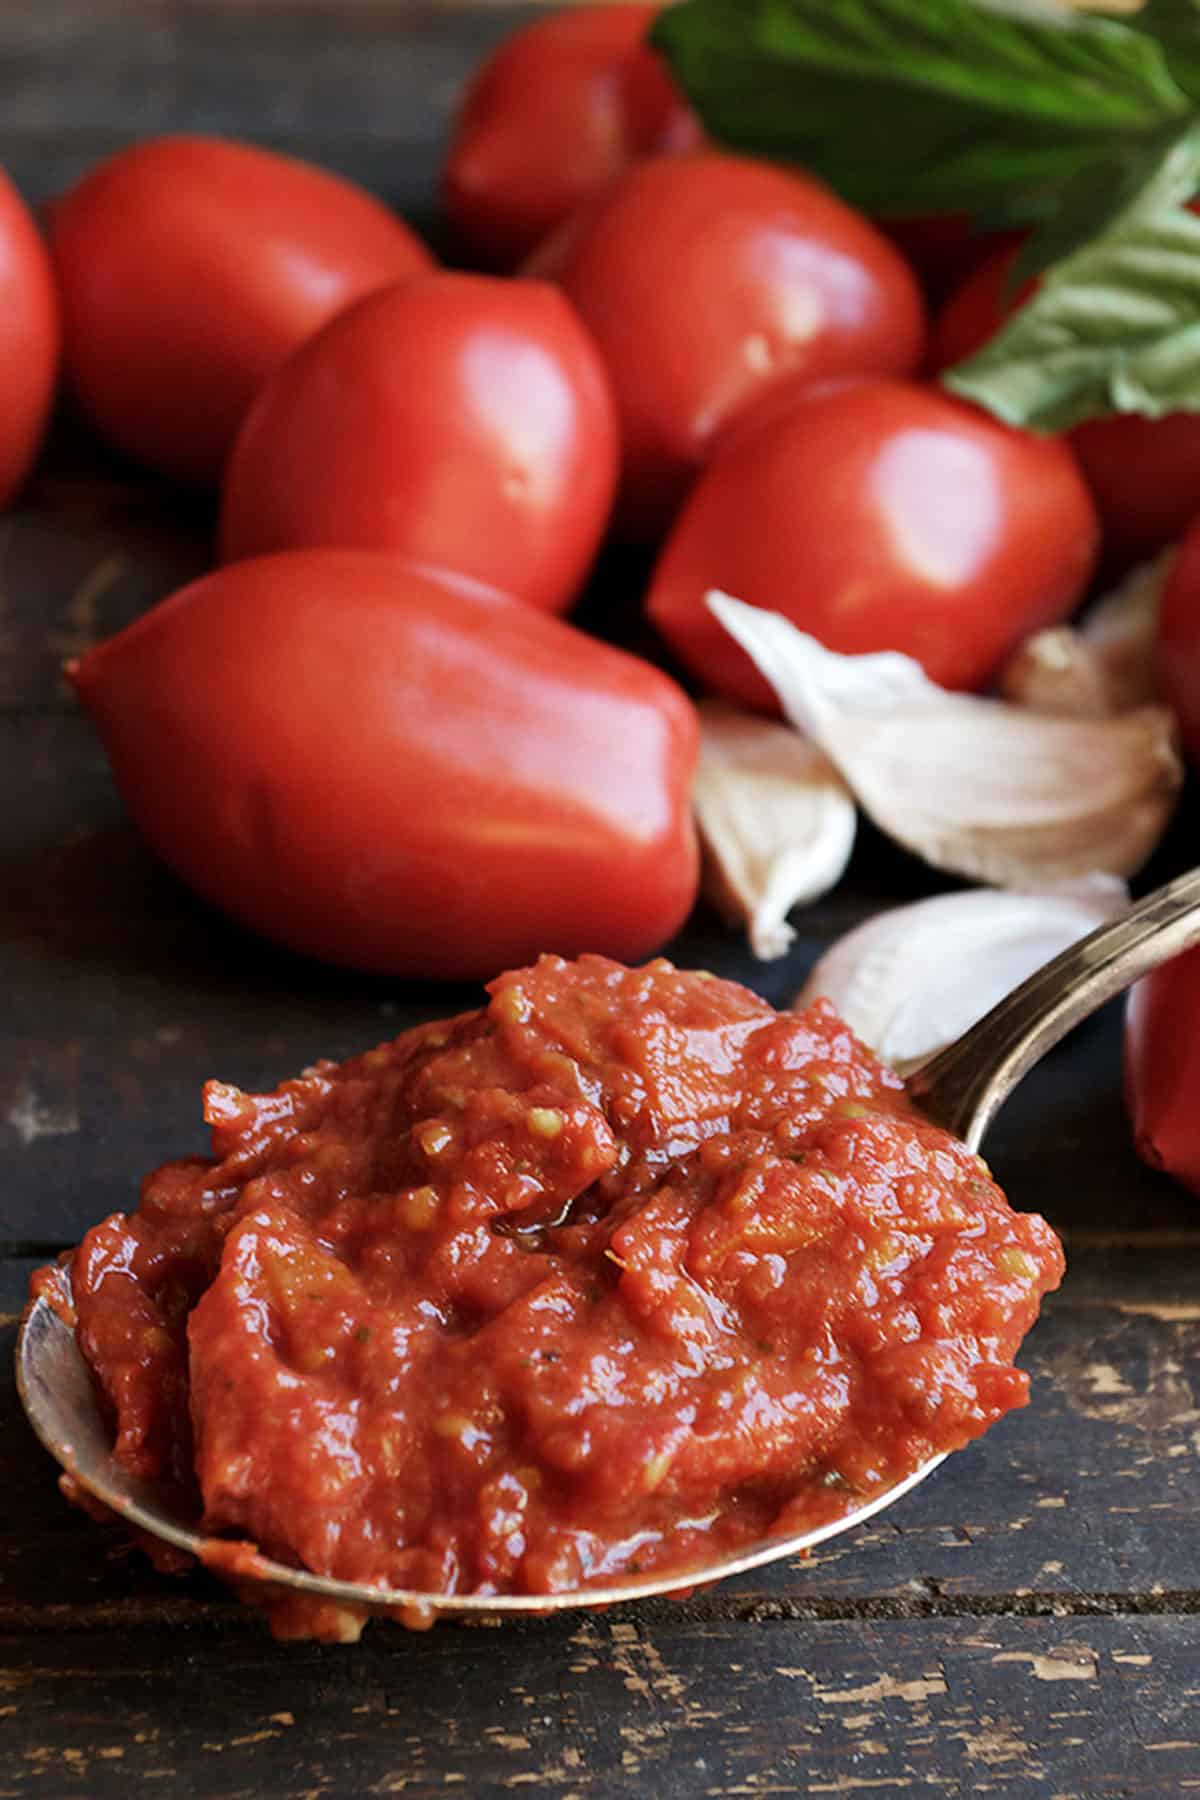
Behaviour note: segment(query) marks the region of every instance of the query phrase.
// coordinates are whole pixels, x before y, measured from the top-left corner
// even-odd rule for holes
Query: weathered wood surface
[[[44,1638],[7,1690],[0,1729],[21,1718],[26,1732],[0,1764],[0,1796],[75,1795],[98,1800],[155,1792],[183,1800],[367,1796],[498,1796],[529,1790],[559,1799],[654,1793],[672,1796],[809,1796],[1002,1795],[1011,1800],[1184,1797],[1197,1783],[1195,1704],[1180,1692],[1200,1679],[1200,1619],[946,1619],[743,1623],[658,1617],[505,1627],[503,1645],[491,1630],[442,1628],[428,1637],[367,1640],[348,1652],[301,1646],[273,1653],[242,1622],[180,1619],[169,1640],[159,1624]]]
[[[494,1630],[446,1625],[422,1639],[376,1624],[356,1648],[276,1647],[208,1576],[166,1581],[65,1505],[14,1399],[9,1348],[35,1249],[54,1250],[107,1210],[129,1204],[146,1166],[202,1145],[196,1098],[206,1074],[266,1086],[319,1054],[348,1054],[418,1018],[471,1003],[470,990],[405,986],[325,971],[262,945],[191,898],[148,856],[123,818],[96,741],[61,680],[60,665],[206,564],[209,514],[108,456],[67,426],[22,505],[0,521],[0,969],[0,1442],[0,1795],[338,1796],[376,1793],[567,1796],[974,1793],[1036,1799],[1184,1795],[1200,1785],[1200,1209],[1132,1156],[1120,1101],[1120,1015],[1111,1009],[1037,1070],[996,1123],[987,1153],[1018,1205],[1044,1210],[1068,1235],[1070,1275],[1026,1347],[1034,1401],[868,1528],[813,1554],[675,1602]],[[36,8],[0,4],[0,159],[40,198],[105,150],[151,129],[226,129],[302,151],[359,177],[424,219],[433,207],[437,144],[466,69],[527,7],[318,0],[53,0]],[[787,1000],[822,944],[874,906],[931,890],[932,880],[866,833],[845,888],[805,916],[793,958],[758,968],[707,913],[693,920],[675,952]],[[1164,876],[1194,858],[1194,802],[1147,877]],[[617,563],[601,581],[605,605],[636,593],[637,569]]]
[[[369,184],[403,210],[430,214],[438,152],[462,82],[478,57],[518,21],[545,9],[534,4],[434,4],[427,0],[310,0],[302,4],[224,0],[7,0],[0,9],[0,160],[24,189],[39,200],[73,179],[91,162],[143,132],[193,130],[232,133],[307,156]]]

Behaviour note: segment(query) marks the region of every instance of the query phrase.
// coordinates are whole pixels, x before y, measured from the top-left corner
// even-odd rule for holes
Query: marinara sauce
[[[658,961],[634,971],[597,957],[549,958],[493,982],[485,1009],[421,1028],[343,1064],[321,1063],[263,1098],[214,1082],[204,1090],[214,1158],[172,1163],[147,1178],[137,1212],[112,1216],[85,1237],[71,1264],[78,1341],[113,1415],[120,1463],[187,1496],[209,1532],[250,1541],[272,1557],[348,1580],[449,1593],[553,1593],[617,1576],[685,1568],[754,1540],[832,1519],[895,1482],[935,1452],[961,1447],[1028,1396],[1012,1356],[1063,1266],[1059,1243],[1042,1218],[1012,1212],[981,1160],[912,1110],[899,1080],[861,1046],[826,1003],[782,1014],[740,986]]]

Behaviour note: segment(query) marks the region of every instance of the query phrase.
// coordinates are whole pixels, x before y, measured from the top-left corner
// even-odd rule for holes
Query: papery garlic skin
[[[1104,718],[1153,702],[1158,696],[1153,659],[1161,597],[1177,551],[1172,546],[1157,558],[1132,570],[1116,589],[1096,603],[1078,626],[1057,626],[1033,634],[1018,647],[1001,672],[997,687],[1004,698],[1038,712],[1081,718]]]
[[[1037,713],[1072,718],[1104,718],[1118,710],[1112,703],[1109,685],[1100,656],[1072,626],[1057,626],[1033,634],[1019,645],[1001,671],[997,685],[1001,698]]]
[[[904,1076],[956,1039],[1045,962],[1125,910],[1129,897],[1125,883],[1113,877],[1095,876],[1068,889],[1037,893],[974,889],[943,895],[882,912],[838,939],[820,958],[792,1004],[801,1008],[820,995],[829,998],[857,1036]]]
[[[702,702],[698,708],[701,726],[700,753],[693,789],[693,804],[704,853],[704,888],[717,910],[733,922],[746,923],[751,949],[763,961],[784,956],[796,934],[786,918],[794,906],[819,898],[838,883],[847,865],[856,835],[857,810],[846,784],[823,751],[788,727],[717,702]]]
[[[827,649],[780,616],[713,592],[707,599],[711,609],[776,690],[789,721],[828,753],[864,810],[884,832],[933,866],[991,886],[1037,891],[1099,871],[1126,877],[1140,867],[1158,842],[1172,813],[1182,778],[1173,717],[1165,707],[1146,707],[1109,719],[1073,719],[1040,715],[1002,702],[942,690],[913,659],[895,652],[848,657]]]

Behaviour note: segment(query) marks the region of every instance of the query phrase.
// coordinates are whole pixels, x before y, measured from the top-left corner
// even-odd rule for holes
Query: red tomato
[[[659,8],[644,4],[577,6],[535,21],[508,38],[483,66],[469,88],[455,128],[443,184],[445,206],[463,244],[482,261],[500,269],[513,268],[582,201],[603,188],[637,158],[660,151],[694,147],[702,132],[659,57],[642,41]]]
[[[101,734],[126,805],[152,846],[187,883],[246,924],[294,949],[354,967],[407,976],[484,977],[550,949],[570,955],[589,949],[636,961],[678,928],[696,895],[697,861],[688,797],[698,734],[693,708],[672,682],[648,664],[503,596],[469,593],[414,571],[393,556],[321,549],[241,563],[188,585],[71,668],[72,677]]]
[[[923,354],[923,313],[915,278],[900,256],[872,225],[819,183],[795,172],[713,151],[646,161],[568,225],[534,257],[530,270],[558,279],[589,325],[610,368],[621,418],[624,450],[622,525],[634,537],[654,537],[665,528],[718,435],[768,386],[785,378],[813,380],[849,373],[908,373]]]
[[[83,405],[100,431],[127,452],[178,478],[215,483],[244,414],[263,379],[300,343],[346,305],[373,289],[434,266],[430,253],[410,230],[369,194],[321,169],[244,144],[192,137],[150,139],[101,163],[53,206],[50,240],[63,301],[66,366]]]
[[[1033,292],[1036,282],[1026,282],[1011,295],[1007,292],[1009,272],[1020,247],[1017,243],[990,256],[977,267],[955,291],[938,313],[933,323],[930,342],[930,362],[933,370],[940,371],[974,354],[996,333],[1014,309]]]
[[[879,227],[899,248],[918,273],[927,292],[934,300],[943,298],[983,261],[1005,245],[1021,241],[1025,233],[1013,231],[976,230],[965,213],[878,219]]]
[[[7,504],[25,480],[38,450],[53,398],[59,351],[58,309],[49,259],[30,213],[7,175],[0,169],[0,490],[0,506]]]
[[[1125,1029],[1125,1093],[1138,1151],[1147,1163],[1168,1173],[1200,1194],[1200,949],[1194,949],[1160,967],[1135,985],[1130,994]]]
[[[1070,440],[1095,499],[1104,530],[1107,549],[1120,564],[1146,559],[1180,538],[1200,512],[1200,413],[1175,412],[1154,420],[1131,414],[1086,422],[1070,432]]]
[[[950,687],[978,687],[1025,634],[1064,617],[1084,590],[1093,563],[1097,536],[1094,509],[1069,452],[1061,443],[1008,428],[932,388],[891,381],[830,384],[753,431],[745,431],[714,458],[686,504],[653,575],[648,614],[694,675],[717,692],[759,708],[777,710],[768,685],[705,608],[705,593],[714,586],[759,607],[776,610],[836,650],[853,653],[892,649],[917,657],[934,679]]]
[[[360,303],[306,345],[265,386],[240,435],[227,470],[221,517],[221,550],[226,561],[283,548],[325,545],[393,550],[418,564],[456,571],[549,611],[567,608],[587,571],[607,524],[617,476],[617,429],[611,391],[597,351],[562,295],[547,284],[443,273],[387,290]]]
[[[1131,414],[1085,422],[1068,435],[1098,506],[1108,552],[1120,564],[1145,558],[1178,539],[1200,511],[1200,414],[1176,412],[1155,421]],[[1005,291],[1008,272],[1017,249],[1011,246],[981,265],[948,302],[935,323],[932,347],[934,368],[942,369],[968,357],[985,344],[1014,309],[1033,291],[1034,283],[1024,284],[1011,299]]]
[[[1160,611],[1157,642],[1157,673],[1160,689],[1178,719],[1184,746],[1192,762],[1200,766],[1200,520],[1196,521],[1183,539],[1164,591]]]

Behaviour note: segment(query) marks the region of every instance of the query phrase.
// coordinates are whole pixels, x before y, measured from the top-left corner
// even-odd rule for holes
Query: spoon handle
[[[1113,923],[1101,927],[1041,967],[964,1034],[908,1077],[908,1092],[927,1116],[976,1150],[996,1112],[1023,1075],[1076,1024],[1158,965],[1200,943],[1200,869],[1195,869],[1144,897]]]

